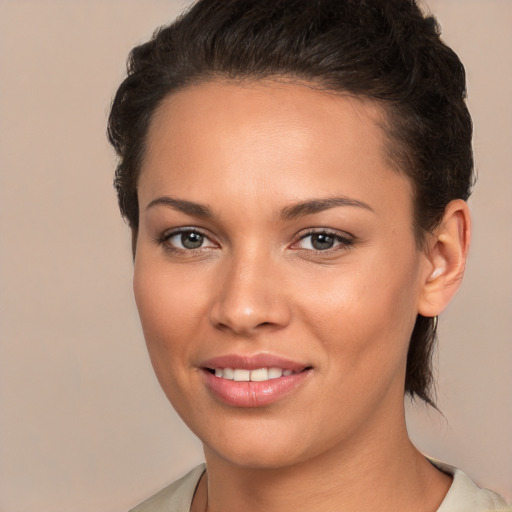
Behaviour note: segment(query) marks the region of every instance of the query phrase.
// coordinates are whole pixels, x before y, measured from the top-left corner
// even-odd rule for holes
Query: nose
[[[254,254],[236,256],[225,262],[218,275],[218,291],[211,305],[209,316],[210,322],[215,328],[233,333],[242,336],[251,337],[262,331],[283,328],[289,324],[291,315],[289,302],[286,297],[283,277],[274,261],[268,255]]]

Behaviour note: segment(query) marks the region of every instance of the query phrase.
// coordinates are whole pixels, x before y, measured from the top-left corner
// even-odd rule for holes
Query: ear
[[[427,265],[426,266],[422,293],[420,299],[418,313],[426,317],[433,317],[441,313],[446,307],[460,286],[464,272],[470,241],[471,230],[469,208],[465,201],[459,199],[451,202],[447,205],[442,221],[428,241],[426,252]]]

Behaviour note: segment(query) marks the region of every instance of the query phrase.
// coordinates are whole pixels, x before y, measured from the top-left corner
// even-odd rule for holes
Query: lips
[[[228,405],[236,407],[260,407],[269,405],[283,398],[293,392],[304,382],[310,374],[312,369],[310,365],[300,363],[267,354],[260,354],[252,356],[246,356],[230,355],[213,358],[201,364],[202,376],[209,391],[213,394],[215,398]]]

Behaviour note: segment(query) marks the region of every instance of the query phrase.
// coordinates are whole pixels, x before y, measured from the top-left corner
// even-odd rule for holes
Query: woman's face
[[[392,169],[385,152],[386,140],[378,124],[383,119],[378,107],[362,100],[322,92],[306,86],[274,82],[246,85],[218,81],[190,87],[168,97],[153,119],[139,185],[140,224],[137,242],[134,282],[135,296],[152,363],[164,391],[183,419],[204,443],[208,454],[248,467],[277,467],[305,460],[324,453],[378,442],[401,424],[407,347],[417,314],[425,277],[432,269],[425,255],[417,249],[412,224],[412,187],[407,179]]]

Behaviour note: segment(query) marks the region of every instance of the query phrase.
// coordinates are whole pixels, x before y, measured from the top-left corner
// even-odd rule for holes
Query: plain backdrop
[[[0,0],[0,401],[0,512],[118,512],[126,510],[180,475],[202,459],[200,444],[175,415],[157,384],[148,359],[131,292],[131,262],[129,233],[118,213],[112,183],[114,157],[105,137],[106,116],[112,95],[124,75],[124,63],[130,48],[148,38],[156,26],[169,22],[188,2],[153,0]],[[475,481],[512,498],[512,369],[512,149],[512,2],[504,0],[431,0],[428,5],[440,20],[446,41],[459,53],[468,70],[470,107],[474,118],[478,184],[470,203],[474,216],[474,239],[465,281],[455,301],[440,319],[440,345],[436,358],[438,370],[438,402],[444,416],[419,405],[408,405],[408,421],[412,438],[427,453],[464,469]]]

